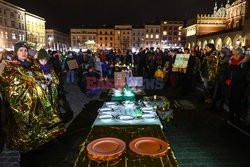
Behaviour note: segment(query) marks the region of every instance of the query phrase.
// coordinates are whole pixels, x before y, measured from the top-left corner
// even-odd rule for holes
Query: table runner
[[[139,137],[155,137],[166,141],[165,135],[164,135],[162,130],[161,130],[160,126],[156,125],[136,125],[134,126],[94,126],[89,133],[87,138],[81,146],[80,152],[77,159],[75,163],[75,167],[97,167],[95,166],[103,167],[101,166],[109,167],[113,166],[118,167],[140,167],[144,166],[157,167],[175,167],[179,165],[175,157],[173,152],[169,146],[168,151],[165,156],[156,158],[145,156],[141,156],[134,153],[129,149],[129,142]],[[118,138],[122,140],[126,143],[126,147],[125,151],[118,159],[110,161],[101,161],[99,162],[88,159],[87,153],[86,146],[92,141],[96,139],[103,138],[104,137],[113,137]]]

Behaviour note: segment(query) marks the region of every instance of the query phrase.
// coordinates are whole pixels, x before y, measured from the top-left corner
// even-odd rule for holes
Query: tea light
[[[157,99],[157,95],[154,95],[153,98],[155,101]]]

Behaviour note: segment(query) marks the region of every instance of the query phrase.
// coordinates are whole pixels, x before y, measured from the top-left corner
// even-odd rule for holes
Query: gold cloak
[[[65,130],[63,123],[59,116],[57,97],[56,93],[56,87],[58,83],[58,79],[53,75],[54,82],[52,82],[53,98],[51,99],[48,89],[48,82],[49,81],[45,80],[43,72],[37,64],[35,64],[29,68],[23,67],[20,63],[16,62],[9,62],[5,68],[1,78],[0,76],[0,89],[5,99],[9,104],[10,108],[8,120],[7,131],[7,148],[18,150],[22,152],[26,152],[34,149],[56,137],[66,131]]]

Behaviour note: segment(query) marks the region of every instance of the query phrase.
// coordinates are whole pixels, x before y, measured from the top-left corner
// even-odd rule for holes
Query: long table
[[[99,119],[100,113],[98,115],[92,127],[96,126],[100,126],[107,125],[105,126],[112,125],[159,125],[162,129],[163,127],[163,125],[162,125],[160,120],[155,111],[156,118],[154,119],[145,119],[138,117],[140,118],[134,118],[136,119],[126,121],[117,119],[108,120],[108,121]],[[120,115],[126,115],[135,116],[135,111],[134,113],[135,108],[133,108],[129,109],[121,105],[118,105],[118,108],[113,112],[112,113],[113,116],[116,117]],[[107,107],[106,104],[107,103],[104,103],[103,108]]]
[[[179,165],[175,157],[173,152],[169,146],[167,153],[166,152],[165,156],[152,158],[148,156],[141,156],[134,153],[130,150],[128,146],[130,141],[139,137],[155,137],[167,141],[159,125],[132,125],[134,126],[120,125],[121,126],[116,125],[117,126],[94,126],[91,130],[85,142],[81,145],[81,149],[79,154],[75,163],[75,167],[97,167],[95,166],[103,167],[101,166],[108,167],[141,167],[145,166],[154,167],[175,167],[179,166]],[[118,138],[122,140],[126,143],[126,148],[122,155],[118,159],[110,161],[95,161],[88,158],[87,153],[86,146],[92,141],[96,139],[102,138],[104,137],[113,137]]]

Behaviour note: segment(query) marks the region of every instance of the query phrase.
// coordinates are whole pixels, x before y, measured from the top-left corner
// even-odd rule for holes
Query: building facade
[[[184,22],[182,21],[165,21],[161,22],[161,40],[162,48],[170,48],[181,47],[183,42],[182,39],[182,31],[184,24]]]
[[[132,30],[132,48],[136,50],[140,50],[138,49],[143,48],[145,47],[145,28],[142,26],[134,26]]]
[[[82,28],[78,29],[71,29],[70,31],[71,43],[71,47],[74,49],[79,49],[88,48],[89,43],[90,43],[96,47],[97,47],[97,29],[95,28]]]
[[[26,23],[27,39],[28,44],[29,44],[34,48],[39,49],[44,47],[45,45],[45,19],[41,17],[35,15],[28,12],[26,12],[25,15],[26,19]]]
[[[160,34],[161,26],[158,24],[146,24],[145,27],[145,47],[155,47],[153,48],[161,47],[161,38]]]
[[[12,49],[14,48],[14,44],[19,41],[25,41],[26,39],[25,13],[25,9],[19,7],[9,3],[2,0],[0,0],[0,49]]]
[[[70,46],[70,44],[69,35],[53,29],[46,29],[45,42],[46,40],[46,47],[47,49],[56,50],[64,51],[68,49]]]
[[[114,47],[115,41],[114,43],[115,39],[115,32],[113,28],[99,28],[101,29],[97,29],[97,44],[99,49],[111,49]]]
[[[249,1],[245,0],[236,0],[231,3],[228,0],[225,6],[221,5],[219,9],[217,3],[215,3],[213,14],[207,14],[199,15],[193,20],[189,20],[189,23],[185,29],[186,39],[187,40],[186,45],[187,47],[191,48],[195,45],[197,45],[201,48],[205,48],[207,43],[211,43],[215,44],[216,48],[219,50],[225,46],[231,49],[237,47],[242,46],[249,45],[249,37],[248,35],[250,30],[249,21]]]
[[[115,28],[115,44],[114,48],[116,51],[120,51],[124,53],[128,50],[132,48],[132,25],[116,25]]]

